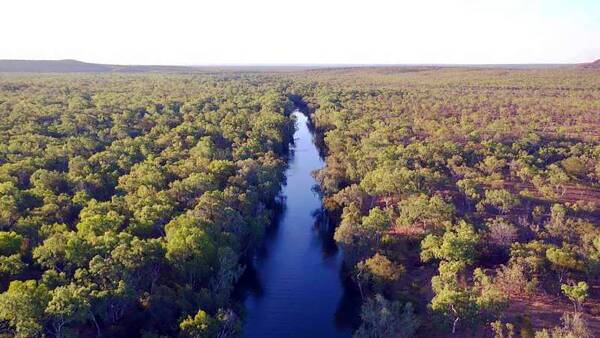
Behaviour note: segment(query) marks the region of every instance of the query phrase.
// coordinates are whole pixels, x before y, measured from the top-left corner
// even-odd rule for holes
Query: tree
[[[520,204],[519,197],[515,195],[504,189],[491,189],[485,191],[485,198],[477,205],[480,210],[483,206],[488,205],[498,209],[501,212],[505,214],[509,212],[514,208]]]
[[[8,290],[0,295],[0,319],[7,321],[14,330],[16,337],[42,337],[44,332],[44,326],[45,322],[44,311],[50,299],[50,295],[46,286],[34,280],[29,280],[25,281],[12,281],[9,286]]]
[[[327,209],[332,211],[338,208],[343,207],[347,207],[353,203],[357,205],[359,209],[365,209],[367,206],[367,201],[369,196],[358,184],[353,184],[341,190],[329,198],[325,195],[324,205]]]
[[[343,247],[346,248],[344,257],[346,261],[353,265],[357,263],[361,259],[365,257],[372,248],[368,247],[370,241],[363,240],[361,230],[362,215],[358,207],[355,203],[352,203],[348,206],[344,207],[339,226],[335,229],[334,238],[337,243]]]
[[[176,201],[178,206],[190,208],[195,205],[195,200],[207,191],[215,190],[217,187],[217,183],[212,175],[208,175],[203,173],[193,173],[184,179],[173,182],[169,191],[169,194],[174,201]]]
[[[236,169],[236,165],[232,161],[224,160],[215,160],[211,161],[207,168],[209,172],[215,179],[220,187],[224,188],[227,182],[227,179],[235,174]]]
[[[48,193],[53,194],[58,194],[63,193],[68,191],[68,185],[66,181],[63,173],[55,171],[51,171],[43,169],[39,169],[31,175],[30,180],[34,190],[38,191],[42,194]]]
[[[20,250],[23,244],[23,236],[18,234],[13,231],[8,232],[4,231],[0,231],[0,255],[9,256],[20,252]]]
[[[215,190],[204,193],[197,201],[193,210],[188,215],[189,220],[197,224],[202,224],[205,231],[210,235],[214,237],[219,237],[225,233],[231,233],[241,237],[245,235],[244,228],[244,220],[240,212],[233,207],[233,198],[227,195],[228,190],[222,191]]]
[[[95,249],[90,242],[86,241],[74,232],[57,232],[48,238],[40,245],[33,249],[33,258],[43,267],[49,269],[56,269],[60,271],[67,270],[74,270],[75,268],[84,266],[91,258],[95,251]]]
[[[498,158],[494,156],[488,156],[482,161],[478,164],[478,166],[484,173],[488,175],[492,175],[493,173],[500,172],[507,166],[507,164],[506,160]]]
[[[547,269],[547,262],[546,253],[549,246],[540,240],[534,240],[527,243],[512,243],[509,264],[512,265],[520,265],[525,271],[526,274],[534,276],[537,275],[541,275],[545,273]]]
[[[435,313],[439,315],[449,323],[452,327],[451,331],[454,335],[458,327],[459,321],[464,321],[468,323],[473,323],[478,313],[477,304],[471,293],[467,288],[460,286],[459,279],[459,273],[463,272],[464,266],[462,262],[458,261],[452,262],[441,262],[439,266],[439,274],[433,277],[431,281],[433,290],[435,294],[430,304],[430,309]]]
[[[180,275],[185,283],[188,283],[194,287],[198,287],[203,280],[208,276],[214,265],[216,257],[216,251],[215,244],[208,234],[200,228],[197,219],[182,216],[166,225],[166,240],[165,245],[166,253],[165,257],[173,266]]]
[[[151,237],[154,233],[158,233],[162,231],[162,226],[170,220],[174,206],[174,201],[170,199],[167,192],[163,191],[157,191],[154,187],[142,186],[133,193],[129,194],[124,198],[130,212],[133,213],[133,217],[127,229],[131,233],[140,237]]]
[[[156,188],[158,191],[166,185],[167,178],[165,177],[164,168],[163,168],[149,159],[144,162],[135,164],[128,175],[124,175],[119,178],[119,188],[131,194],[142,186]]]
[[[551,264],[551,268],[557,272],[559,278],[559,282],[562,283],[566,273],[570,271],[582,269],[582,262],[578,260],[576,254],[571,250],[567,247],[557,248],[559,247],[550,246],[546,251],[546,257]]]
[[[561,290],[563,291],[564,295],[568,297],[573,303],[575,312],[579,312],[588,296],[588,290],[589,288],[587,282],[581,281],[576,284],[572,285],[566,284],[561,284]]]
[[[0,279],[7,280],[11,277],[15,276],[21,273],[25,269],[26,265],[22,260],[20,254],[15,254],[8,256],[0,256]]]
[[[476,268],[473,273],[473,285],[472,290],[478,309],[478,315],[483,321],[493,319],[508,307],[508,299],[501,289],[499,289],[495,280],[491,277],[484,273],[482,269]]]
[[[402,166],[398,167],[381,167],[367,173],[367,174],[361,182],[361,187],[368,193],[375,196],[381,196],[389,198],[393,195],[398,195],[425,192],[429,188],[441,183],[444,179],[440,174],[427,168],[418,170],[412,170]]]
[[[391,222],[390,215],[388,211],[378,208],[374,208],[370,210],[368,215],[363,217],[362,220],[360,230],[362,232],[369,238],[377,238],[381,232],[389,230]]]
[[[108,213],[104,214],[86,215],[77,225],[77,229],[79,234],[84,237],[96,236],[100,236],[109,231],[116,233],[119,231],[124,221],[124,217],[120,215],[114,211],[109,211]]]
[[[344,207],[341,218],[341,221],[334,234],[334,239],[339,243],[349,246],[353,244],[358,233],[362,218],[359,207],[355,203],[351,203],[346,207]]]
[[[358,263],[356,267],[357,272],[356,275],[358,284],[362,295],[363,293],[362,285],[365,284],[370,287],[372,287],[378,293],[383,292],[385,288],[391,285],[399,279],[404,274],[405,270],[404,266],[395,263],[389,260],[386,256],[376,253],[374,256]]]
[[[6,229],[14,223],[19,217],[19,205],[23,197],[22,192],[16,187],[14,183],[9,181],[0,183],[0,229]]]
[[[385,338],[390,337],[409,338],[414,336],[420,324],[414,313],[412,303],[407,303],[402,306],[398,301],[390,301],[378,294],[374,298],[370,298],[362,305],[361,312],[361,325],[357,331],[353,335],[354,338]]]
[[[565,159],[560,162],[562,167],[567,174],[575,178],[584,178],[587,173],[588,169],[585,161],[581,158],[572,156]]]
[[[182,334],[186,337],[193,338],[211,338],[216,337],[217,332],[218,328],[217,325],[217,321],[214,319],[203,310],[199,310],[194,317],[189,316],[182,321],[179,326]]]
[[[89,263],[89,269],[78,269],[75,274],[75,281],[79,284],[89,286],[90,302],[92,305],[94,315],[92,318],[96,324],[95,318],[96,314],[103,320],[113,325],[118,323],[125,315],[127,310],[132,307],[139,295],[135,293],[142,290],[136,290],[122,277],[122,268],[111,259],[104,259],[100,256],[95,256]],[[99,329],[96,323],[98,332]]]
[[[216,318],[219,325],[219,329],[216,338],[233,338],[238,336],[241,330],[241,323],[239,318],[233,310],[229,309],[219,309]]]
[[[481,199],[483,194],[482,190],[478,181],[474,179],[465,178],[457,181],[456,184],[459,189],[464,193],[467,198],[465,200],[465,208],[473,206],[470,204],[470,200],[477,202]]]
[[[88,299],[88,293],[86,289],[77,286],[73,284],[63,286],[59,286],[50,292],[50,300],[45,310],[46,315],[48,315],[51,320],[54,335],[58,338],[65,336],[66,326],[71,323],[84,322],[90,317],[91,306]]]
[[[156,282],[160,276],[160,272],[165,262],[165,250],[163,246],[163,241],[156,239],[141,239],[133,237],[121,235],[120,243],[114,247],[110,253],[110,257],[113,263],[117,268],[122,279],[126,281],[131,287],[137,290],[152,290]]]
[[[563,196],[566,192],[566,184],[570,181],[568,176],[558,165],[552,164],[548,166],[547,174],[548,181],[554,188],[554,192],[559,196]]]
[[[466,266],[474,263],[476,256],[476,251],[475,247],[479,240],[479,237],[471,225],[461,220],[458,225],[444,233],[442,237],[431,234],[424,238],[421,244],[421,257],[422,261],[427,262],[433,259],[443,260],[453,262],[460,262]]]
[[[453,205],[448,203],[438,196],[429,197],[424,194],[419,194],[404,199],[398,203],[399,215],[396,220],[396,224],[405,227],[418,225],[424,230],[433,229],[441,227],[444,223],[452,221],[456,211]]]
[[[451,325],[453,335],[457,331],[459,322],[464,322],[471,327],[475,327],[478,323],[492,320],[505,309],[508,303],[503,293],[496,288],[491,279],[479,269],[475,269],[473,276],[474,286],[470,287],[461,281],[461,276],[465,271],[464,263],[459,261],[448,262],[442,261],[439,266],[439,274],[433,277],[431,281],[433,290],[435,294],[429,306],[434,313],[441,316],[447,323]]]
[[[550,235],[559,238],[568,237],[569,227],[567,223],[567,209],[561,204],[553,204],[551,208],[551,216],[549,221],[546,225],[546,228]]]

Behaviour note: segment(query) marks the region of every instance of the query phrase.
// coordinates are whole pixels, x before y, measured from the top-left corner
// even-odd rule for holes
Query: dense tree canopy
[[[3,332],[19,337],[132,336],[165,336],[214,337],[217,331],[229,337],[239,331],[239,310],[229,297],[242,271],[241,258],[250,254],[259,243],[273,213],[275,200],[282,182],[287,150],[293,131],[284,81],[253,76],[149,75],[88,75],[0,76],[0,271],[2,291],[0,295],[0,319]]]

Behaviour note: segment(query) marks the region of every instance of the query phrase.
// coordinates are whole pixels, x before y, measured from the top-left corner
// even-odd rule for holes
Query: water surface
[[[324,338],[351,337],[358,305],[355,295],[345,286],[342,270],[342,253],[336,246],[332,238],[332,231],[323,225],[321,214],[322,206],[320,197],[312,190],[316,183],[310,172],[322,167],[324,164],[313,142],[313,136],[308,127],[306,116],[296,110],[297,128],[294,136],[295,141],[291,148],[289,167],[286,172],[287,182],[282,192],[285,197],[285,207],[277,223],[267,237],[263,248],[259,251],[240,282],[247,313],[244,330],[244,338],[278,338],[293,337]]]

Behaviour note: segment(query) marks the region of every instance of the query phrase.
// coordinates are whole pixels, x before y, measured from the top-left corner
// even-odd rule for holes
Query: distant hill
[[[111,66],[96,64],[82,62],[75,60],[0,60],[0,72],[109,72],[113,70]]]
[[[584,68],[593,69],[600,69],[600,59],[599,59],[595,61],[584,65]]]
[[[96,73],[111,72],[124,72],[128,73],[143,72],[236,72],[240,71],[247,72],[268,72],[295,71],[315,68],[320,66],[294,65],[272,65],[206,66],[179,66],[157,65],[118,65],[87,63],[75,60],[0,60],[0,73],[73,73],[92,72]]]
[[[70,73],[93,72],[97,73],[108,72],[176,72],[197,71],[201,69],[196,67],[174,66],[132,65],[115,65],[88,63],[75,60],[0,60],[0,73],[5,72],[21,72],[25,73],[29,72],[40,73]]]
[[[180,66],[158,65],[118,65],[89,63],[71,59],[61,60],[0,60],[0,73],[81,73],[85,72],[96,73],[116,72],[129,73],[161,72],[178,73],[201,72],[205,73],[221,72],[291,72],[309,70],[346,70],[356,68],[368,68],[395,69],[402,72],[409,72],[417,70],[444,68],[448,67],[455,68],[532,69],[556,68],[570,66],[565,64],[482,64],[475,65],[445,64],[418,65],[404,64],[321,64],[310,65],[306,64],[290,65],[226,65],[204,66]],[[600,69],[600,59],[592,63],[580,65],[586,68]]]

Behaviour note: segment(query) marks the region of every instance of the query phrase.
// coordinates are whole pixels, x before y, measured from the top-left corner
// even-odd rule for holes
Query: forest
[[[556,69],[516,69],[389,68],[313,71],[297,90],[307,104],[326,155],[326,166],[316,174],[329,214],[340,221],[334,239],[343,247],[346,261],[363,298],[362,322],[354,337],[411,337],[415,336],[508,337],[597,337],[600,333],[600,72],[573,67]]]
[[[288,146],[294,127],[288,113],[290,103],[280,84],[251,77],[171,76],[161,75],[65,75],[0,77],[0,288],[0,330],[10,337],[126,337],[137,336],[228,337],[240,330],[239,311],[231,301],[230,294],[242,271],[240,258],[255,250],[276,207],[275,199],[282,181]]]
[[[600,71],[571,66],[544,69],[421,67],[384,67],[245,72],[30,74],[0,74],[0,334],[9,337],[237,337],[243,333],[244,308],[232,295],[247,262],[259,247],[280,206],[280,192],[294,130],[293,108],[300,108],[308,115],[327,166],[314,173],[328,217],[337,227],[333,238],[343,251],[347,276],[363,300],[354,338],[415,337],[455,337],[592,338],[600,334]]]

